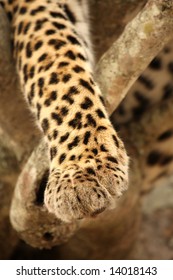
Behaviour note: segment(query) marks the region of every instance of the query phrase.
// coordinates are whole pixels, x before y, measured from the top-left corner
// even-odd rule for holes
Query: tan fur
[[[112,126],[109,120],[102,101],[100,90],[93,80],[91,47],[89,38],[83,38],[82,30],[78,21],[83,16],[82,26],[85,26],[86,36],[89,36],[85,13],[83,14],[78,1],[41,1],[37,0],[29,2],[21,1],[14,1],[4,8],[12,12],[16,4],[18,6],[16,14],[12,17],[12,27],[14,31],[14,55],[24,95],[37,120],[37,124],[44,133],[47,142],[50,155],[50,174],[48,183],[45,193],[45,204],[48,210],[53,213],[59,218],[67,222],[73,220],[95,215],[110,207],[115,207],[116,201],[127,188],[128,176],[128,159],[123,145]],[[73,3],[80,15],[75,14]]]

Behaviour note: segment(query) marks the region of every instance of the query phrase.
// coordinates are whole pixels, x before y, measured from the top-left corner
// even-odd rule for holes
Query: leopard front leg
[[[69,17],[70,3],[67,7],[67,1],[50,2],[43,0],[40,6],[40,1],[36,0],[30,2],[18,1],[18,8],[13,20],[14,40],[14,52],[21,83],[27,102],[37,118],[37,123],[44,134],[48,144],[50,159],[50,172],[48,184],[45,193],[45,204],[48,210],[64,221],[68,222],[72,220],[95,215],[106,209],[116,205],[116,201],[127,188],[128,174],[128,159],[123,145],[113,128],[108,118],[100,91],[94,81],[87,53],[85,48],[86,44],[77,31],[74,19]]]
[[[58,218],[68,222],[74,219],[78,219],[90,216],[94,216],[108,208],[114,208],[117,200],[127,188],[128,175],[127,174],[128,159],[125,152],[124,147],[111,125],[97,97],[93,97],[90,101],[93,100],[92,108],[78,111],[71,112],[67,115],[62,124],[62,129],[58,137],[50,141],[51,167],[50,179],[45,194],[45,203],[50,212],[55,213]],[[86,104],[85,97],[83,102],[80,103],[80,107]]]

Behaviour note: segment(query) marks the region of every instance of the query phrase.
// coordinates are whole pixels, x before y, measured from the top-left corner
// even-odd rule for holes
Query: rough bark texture
[[[0,196],[1,213],[0,216],[0,249],[0,259],[13,258],[43,258],[66,259],[112,259],[127,258],[127,253],[131,248],[137,237],[139,222],[139,194],[141,186],[141,162],[140,145],[137,144],[145,141],[145,135],[140,128],[140,124],[133,124],[128,130],[122,128],[122,137],[127,140],[126,145],[129,154],[133,159],[131,166],[131,171],[130,188],[128,192],[120,202],[119,206],[116,210],[103,213],[97,218],[93,220],[89,219],[80,223],[79,228],[73,236],[68,242],[49,251],[33,249],[20,242],[9,222],[9,210],[12,193],[14,187],[19,173],[34,147],[38,144],[40,137],[39,133],[32,123],[32,119],[19,93],[19,88],[9,49],[9,32],[5,18],[0,10],[0,38],[2,37],[0,48],[0,61],[1,65],[0,72],[0,78],[3,82],[0,83],[0,91],[2,98],[3,106],[0,106],[0,122],[1,126],[0,141],[2,147],[0,153],[2,160],[0,164],[1,186],[0,191],[4,194]],[[21,237],[34,246],[45,247],[60,243],[67,234],[59,235],[61,228],[63,233],[66,226],[57,221],[57,227],[50,226],[53,217],[46,213],[42,204],[38,205],[38,193],[25,188],[25,184],[32,186],[36,183],[35,178],[42,178],[43,173],[39,173],[36,177],[31,165],[27,164],[26,168],[30,167],[30,169],[25,169],[18,180],[19,187],[21,178],[25,178],[21,185],[15,193],[15,199],[12,204],[11,213],[12,222],[19,231]],[[105,2],[106,2],[107,16],[110,22],[105,25],[105,30],[110,26],[109,31],[117,28],[118,32],[112,32],[112,38],[107,39],[107,44],[120,33],[127,21],[129,11],[135,7],[134,14],[137,13],[137,5],[140,10],[145,1],[126,1],[122,5],[122,1],[99,1],[94,0],[90,2],[99,15],[99,7],[101,17],[105,15]],[[15,218],[22,213],[15,213],[17,199],[23,210],[22,218],[26,215],[25,220],[19,219],[20,225]],[[109,17],[109,9],[113,10],[112,5],[117,6],[118,16],[115,12],[117,25]],[[136,138],[140,140],[134,146],[134,131],[140,132]],[[76,225],[71,225],[70,231],[67,229],[69,236],[76,229]],[[95,37],[97,42],[101,41],[104,31],[103,29],[99,36]],[[143,128],[148,127],[148,120],[144,120]],[[36,213],[34,223],[31,219],[34,212]],[[101,46],[98,54],[106,50]],[[45,228],[40,226],[40,216],[42,225],[44,220]],[[135,258],[135,253],[129,257]],[[6,186],[6,179],[8,182],[8,189]],[[99,24],[94,26],[99,29]],[[37,165],[34,160],[33,166]],[[45,163],[44,171],[47,170]],[[14,248],[18,242],[15,252]],[[43,159],[47,156],[43,154]],[[29,175],[33,175],[30,180]],[[38,187],[34,189],[38,192]],[[4,233],[4,228],[8,229]],[[123,13],[119,12],[123,9]],[[23,201],[21,198],[22,193]]]
[[[157,0],[150,0],[136,17],[128,24],[120,37],[103,56],[97,65],[96,72],[96,76],[101,89],[105,96],[107,108],[110,114],[112,113],[122,100],[136,80],[159,51],[161,51],[164,45],[169,42],[172,37],[173,23],[173,19],[172,15],[173,11],[173,1]]]

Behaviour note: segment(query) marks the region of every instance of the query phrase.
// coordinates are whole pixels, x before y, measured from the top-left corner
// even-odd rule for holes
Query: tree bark
[[[173,37],[173,19],[172,15],[173,11],[173,2],[165,0],[149,0],[145,6],[137,15],[126,27],[124,31],[117,41],[114,42],[111,47],[103,56],[97,65],[96,72],[97,80],[101,89],[105,96],[107,108],[109,113],[113,113],[116,108],[125,96],[132,85],[153,59]]]

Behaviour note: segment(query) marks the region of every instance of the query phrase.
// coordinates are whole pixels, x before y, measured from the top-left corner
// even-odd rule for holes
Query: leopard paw
[[[115,208],[117,200],[127,188],[127,166],[118,163],[118,161],[113,157],[107,156],[102,159],[98,157],[92,159],[88,159],[82,164],[74,164],[69,166],[63,170],[55,170],[51,175],[45,193],[45,204],[48,210],[56,215],[60,219],[66,222],[70,222],[77,219],[82,219],[82,218],[95,216],[107,209]]]

